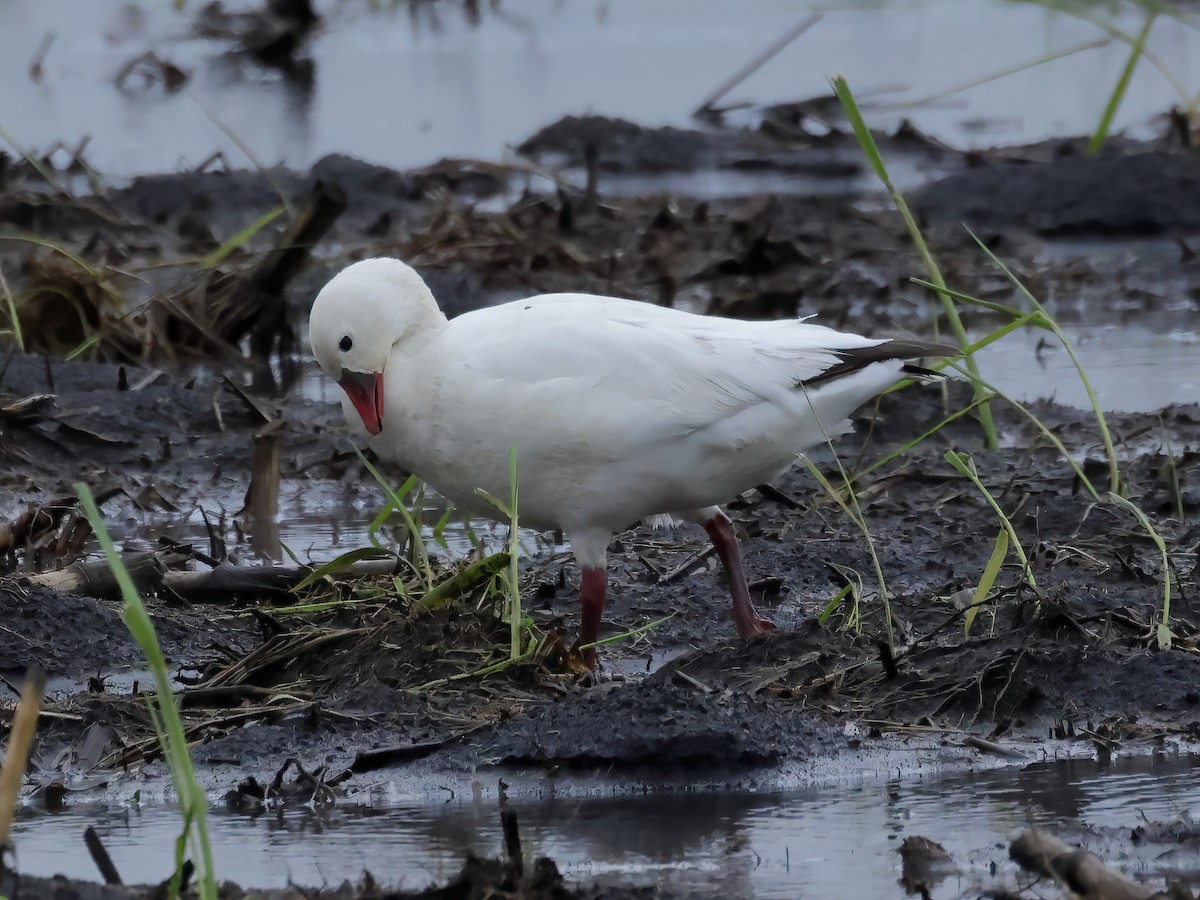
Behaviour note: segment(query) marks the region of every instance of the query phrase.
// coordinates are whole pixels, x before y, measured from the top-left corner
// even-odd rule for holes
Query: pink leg
[[[581,646],[598,640],[607,584],[607,573],[605,568],[584,568],[582,572],[581,591],[581,602],[582,612],[579,639]],[[591,669],[595,670],[598,660],[598,656],[595,647],[583,651],[584,662]]]
[[[732,596],[735,625],[740,636],[747,637],[768,632],[774,629],[774,624],[759,616],[752,603],[744,572],[739,545],[730,520],[724,513],[719,513],[703,524],[726,571]]]

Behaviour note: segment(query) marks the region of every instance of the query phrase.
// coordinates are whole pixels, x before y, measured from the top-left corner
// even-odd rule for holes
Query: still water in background
[[[176,13],[168,3],[98,3],[88,0],[0,3],[0,125],[20,144],[36,151],[89,138],[85,158],[101,173],[115,177],[193,167],[220,149],[234,167],[250,165],[245,155],[204,110],[209,110],[263,163],[305,168],[324,154],[342,152],[398,168],[426,165],[446,156],[499,160],[514,145],[562,115],[597,113],[654,125],[689,126],[691,113],[726,80],[814,10],[825,11],[820,22],[728,94],[722,104],[768,104],[828,95],[830,76],[845,74],[877,127],[892,127],[903,118],[958,147],[976,147],[1093,132],[1128,54],[1127,44],[1112,42],[938,99],[946,91],[1034,60],[1107,37],[1106,31],[1077,17],[1007,0],[756,0],[749,9],[743,0],[578,0],[502,0],[494,10],[486,3],[478,26],[467,22],[463,3],[353,2],[314,4],[326,19],[309,45],[316,72],[310,82],[292,80],[228,54],[229,46],[189,34],[199,3]],[[1135,72],[1113,128],[1160,133],[1169,107],[1185,102],[1163,73],[1147,62]],[[1200,28],[1164,15],[1155,24],[1147,46],[1181,86],[1200,90]],[[122,91],[113,82],[126,63],[150,50],[186,70],[192,78],[175,94],[128,79]],[[1090,14],[1133,34],[1141,27],[1138,4],[1092,4]],[[39,45],[53,36],[37,81],[29,72]],[[258,8],[259,3],[231,0],[226,9]]]

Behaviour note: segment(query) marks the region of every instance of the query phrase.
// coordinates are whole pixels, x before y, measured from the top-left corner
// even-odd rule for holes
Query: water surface
[[[1117,41],[994,80],[946,98],[919,103],[956,87],[1107,35],[1095,24],[1033,4],[999,0],[756,0],[654,0],[505,0],[472,26],[459,3],[316,3],[327,20],[310,45],[315,77],[304,83],[229,56],[227,45],[189,35],[197,2],[176,13],[167,3],[99,3],[90,0],[0,3],[0,124],[24,147],[44,151],[60,140],[72,148],[88,137],[86,158],[110,177],[187,168],[221,150],[234,166],[249,165],[245,154],[206,109],[261,161],[303,168],[329,152],[343,152],[401,169],[449,156],[501,160],[512,146],[562,115],[592,113],[629,118],[642,124],[688,126],[692,111],[764,48],[815,10],[825,11],[821,22],[725,96],[723,104],[767,104],[829,94],[828,78],[845,74],[877,126],[890,128],[907,116],[919,127],[962,148],[1026,142],[1094,130],[1128,55],[1127,46]],[[1145,63],[1137,68],[1113,126],[1143,134],[1163,130],[1162,114],[1183,99],[1162,72]],[[1147,44],[1178,83],[1194,92],[1200,80],[1200,29],[1164,15],[1156,24]],[[192,74],[183,90],[139,89],[134,78],[120,91],[113,80],[129,61],[151,49]],[[1093,4],[1092,14],[1131,33],[1140,28],[1140,6]],[[49,35],[54,38],[37,81],[29,73],[37,48]],[[259,4],[234,0],[226,8],[249,8]]]
[[[1161,756],[1099,761],[1042,762],[1025,768],[896,781],[873,780],[773,794],[698,795],[507,804],[517,813],[526,854],[552,856],[569,879],[627,884],[669,883],[729,897],[783,898],[903,897],[897,848],[906,836],[922,835],[943,844],[962,871],[944,881],[934,896],[956,898],[971,885],[996,883],[1012,876],[1006,844],[1028,825],[1131,829],[1144,821],[1176,821],[1200,805],[1200,761],[1190,757]],[[367,870],[378,880],[413,889],[454,874],[466,849],[497,856],[502,843],[497,805],[450,802],[440,806],[356,806],[351,802],[327,813],[296,809],[253,819],[222,812],[209,817],[219,876],[236,878],[244,887],[334,886]],[[94,824],[127,882],[163,879],[179,824],[172,808],[131,804],[121,807],[77,807],[58,814],[22,814],[15,836],[24,873],[96,878],[81,844],[82,829]],[[1136,848],[1116,835],[1095,849],[1126,856],[1117,862],[1137,877],[1153,877],[1164,845]]]

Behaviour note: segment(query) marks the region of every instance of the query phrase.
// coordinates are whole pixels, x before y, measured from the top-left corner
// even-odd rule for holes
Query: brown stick
[[[517,818],[517,814],[511,810],[502,810],[501,817],[504,837],[505,851],[507,858],[514,868],[518,878],[523,874],[523,858]]]
[[[807,17],[791,29],[782,35],[749,63],[738,71],[707,98],[694,112],[693,116],[700,116],[712,111],[716,103],[780,52],[789,44],[812,27],[822,18],[822,14],[816,13]]]
[[[245,280],[239,282],[227,307],[224,320],[217,323],[217,332],[226,340],[234,344],[250,331],[252,352],[263,360],[269,356],[277,337],[286,343],[290,343],[291,331],[283,296],[286,286],[306,262],[313,247],[347,208],[345,192],[338,186],[317,180],[306,203],[298,212],[276,245]],[[280,347],[285,351],[291,347]]]
[[[1152,890],[1107,867],[1100,859],[1088,851],[1072,847],[1044,830],[1030,829],[1017,837],[1010,846],[1010,857],[1023,868],[1036,874],[1049,877],[1066,887],[1084,900],[1144,900],[1154,894]]]
[[[140,592],[169,591],[183,598],[216,601],[285,594],[313,571],[309,567],[237,566],[225,562],[208,571],[165,571],[151,552],[127,554],[124,559]],[[105,560],[99,559],[77,563],[63,570],[29,576],[30,581],[44,588],[64,592],[75,592],[106,600],[121,600],[119,587],[113,578]],[[338,577],[355,578],[394,574],[398,565],[395,559],[357,561],[337,573]]]
[[[9,846],[11,831],[19,790],[25,774],[29,751],[34,737],[39,708],[45,684],[44,675],[39,671],[30,669],[27,675],[10,733],[3,766],[0,770],[0,851]]]
[[[256,433],[253,440],[252,465],[250,482],[245,501],[244,513],[248,515],[253,549],[271,559],[281,559],[280,538],[277,518],[281,475],[281,433],[282,419],[274,419]]]
[[[274,250],[269,253],[250,278],[259,289],[270,295],[279,295],[307,260],[311,250],[346,209],[347,199],[343,190],[337,184],[328,184],[318,179],[314,184],[307,203],[298,213]]]
[[[246,500],[246,513],[254,519],[274,520],[278,513],[281,470],[281,419],[277,419],[259,430],[254,436],[253,445],[251,478]]]
[[[104,599],[121,599],[120,588],[105,559],[92,559],[79,562],[61,570],[28,576],[30,581],[43,587],[58,591],[79,593]],[[136,587],[142,592],[152,590],[161,580],[162,574],[157,556],[153,551],[125,554],[123,560]]]
[[[117,869],[94,827],[90,826],[84,832],[85,845],[104,879],[106,885],[119,885],[123,883]]]
[[[1006,747],[998,743],[972,735],[968,735],[963,740],[964,746],[969,746],[982,751],[993,754],[1002,758],[1021,760],[1028,759],[1027,755],[1013,748]]]
[[[251,289],[265,301],[257,321],[252,323],[251,347],[262,358],[267,358],[277,334],[283,343],[279,349],[285,353],[290,350],[291,329],[287,321],[286,305],[283,301],[283,292],[286,286],[307,261],[313,247],[347,208],[345,192],[338,186],[317,180],[306,205],[297,215],[275,249],[269,253],[250,278]]]

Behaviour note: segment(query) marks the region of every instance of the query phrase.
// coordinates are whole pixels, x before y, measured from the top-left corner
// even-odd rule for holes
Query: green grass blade
[[[1034,312],[1025,315],[996,329],[973,343],[967,348],[967,352],[960,358],[939,360],[929,363],[929,368],[940,371],[950,367],[964,376],[969,380],[973,380],[971,374],[958,364],[960,360],[964,360],[968,354],[973,354],[1041,317],[1039,313]],[[894,392],[913,383],[912,379],[904,379],[882,392],[881,396]],[[975,380],[994,396],[1004,396],[997,391],[978,375]],[[984,393],[977,393],[975,400],[981,403],[995,398]]]
[[[1163,435],[1163,444],[1167,459],[1167,479],[1171,489],[1173,514],[1178,522],[1184,522],[1186,515],[1179,476],[1179,468],[1166,427],[1160,414],[1159,422]]]
[[[919,436],[881,458],[852,476],[851,481],[856,482],[895,459],[904,455],[931,437],[937,434],[941,429],[975,409],[980,403],[988,402],[989,398],[977,398],[961,409],[947,416],[936,425]]]
[[[1143,511],[1127,499],[1111,491],[1108,498],[1115,504],[1133,515],[1157,547],[1161,556],[1163,591],[1163,597],[1160,620],[1155,629],[1157,644],[1162,651],[1171,649],[1173,636],[1169,625],[1170,617],[1172,577],[1169,552],[1164,540]]]
[[[415,475],[409,477],[399,491],[392,488],[387,480],[356,446],[355,452],[362,464],[372,476],[403,521],[407,530],[420,575],[424,580],[425,589],[431,587],[435,580],[424,544],[424,538],[420,527],[408,510],[403,498],[419,481]]]
[[[239,135],[193,94],[189,96],[211,121],[230,139],[274,189],[280,200],[289,218],[294,214],[294,209],[281,183],[275,173],[264,165]]]
[[[1063,458],[1071,467],[1082,485],[1096,501],[1100,501],[1100,495],[1081,467],[1073,458],[1059,437],[1029,409],[1021,403],[984,380],[984,386],[1020,412],[1034,424],[1046,439],[1050,441]]]
[[[64,361],[71,361],[81,357],[88,353],[101,343],[102,338],[100,333],[96,332],[86,338],[78,345],[66,354]]]
[[[269,612],[272,616],[279,617],[291,615],[301,615],[369,604],[383,605],[378,599],[366,597],[356,597],[347,599],[301,604],[296,604],[284,607],[269,607],[263,606],[257,607],[260,611]]]
[[[497,553],[464,567],[449,577],[442,579],[413,604],[414,610],[423,612],[441,608],[461,597],[468,595],[481,585],[489,581],[509,566],[510,554],[506,552]]]
[[[873,106],[875,110],[896,111],[917,108],[946,99],[955,95],[1043,65],[1047,63],[1106,46],[1118,38],[1114,34],[1110,36],[1089,41],[1046,53],[1041,56],[987,74],[919,98],[914,100]]]
[[[7,311],[11,327],[11,333],[19,349],[24,353],[25,347],[20,320],[17,309],[15,298],[4,275],[0,269],[0,288],[3,292]]]
[[[354,549],[342,554],[315,569],[289,590],[293,593],[297,593],[324,579],[328,576],[344,571],[357,562],[370,559],[394,558],[394,553],[371,546]]]
[[[99,269],[92,265],[76,254],[62,246],[50,240],[33,235],[0,235],[0,240],[6,240],[33,244],[56,252],[70,260],[91,277],[99,282],[104,275]]]
[[[508,579],[510,599],[509,609],[510,623],[510,654],[514,662],[521,657],[522,645],[522,600],[520,591],[519,568],[518,473],[516,447],[509,447],[510,476],[510,503],[509,564]]]
[[[964,633],[968,635],[982,605],[988,597],[997,576],[1007,555],[1010,539],[1007,530],[1002,527],[997,535],[991,556],[989,558],[965,616],[964,627]]]
[[[1144,52],[1146,42],[1157,16],[1157,12],[1152,11],[1148,15],[1131,48],[1129,56],[1101,117],[1098,127],[1090,139],[1087,148],[1087,155],[1094,155],[1099,152],[1108,136],[1114,117],[1124,98],[1133,74]]]
[[[1082,486],[1094,500],[1100,501],[1099,492],[1078,463],[1074,459],[1060,438],[1027,407],[984,379],[979,381],[991,394],[991,398],[1003,400],[1024,415],[1056,449],[1062,458],[1071,468]],[[971,410],[975,404],[982,401],[977,400],[963,409],[949,415],[934,427],[897,450],[888,454],[853,476],[854,482],[859,480],[933,436],[943,427]],[[1021,320],[1016,320],[972,345],[973,349],[978,349],[1025,323]],[[961,367],[952,362],[949,367],[965,375]],[[1041,314],[1034,312],[1022,318],[1036,317]]]
[[[838,76],[832,80],[833,89],[844,109],[852,128],[870,163],[902,217],[915,247],[929,274],[930,281],[941,288],[945,288],[945,280],[904,197],[891,181],[882,157],[845,78]],[[968,345],[967,335],[957,309],[950,298],[942,294],[943,307],[956,341],[964,350]],[[979,406],[979,414],[989,450],[998,447],[998,438],[989,407],[984,403]],[[980,375],[975,360],[967,355],[966,362],[978,398],[982,391],[974,379]]]
[[[1088,23],[1132,47],[1137,43],[1137,37],[1096,14],[1093,8],[1102,8],[1103,4],[1073,0],[1031,0],[1039,5],[1072,16]],[[1190,91],[1161,58],[1147,48],[1143,48],[1141,55],[1155,68],[1176,93],[1182,103],[1187,105]],[[1185,17],[1178,6],[1149,0],[1139,0],[1140,4],[1156,14],[1164,14],[1183,22],[1193,28],[1200,28],[1200,22],[1194,17]]]
[[[508,518],[509,514],[509,507],[504,501],[485,490],[481,488],[475,488],[475,495],[484,500],[502,515]]]
[[[287,212],[283,206],[277,206],[260,216],[247,226],[228,239],[213,251],[203,258],[200,265],[205,268],[213,268],[250,240],[263,228]]]
[[[152,718],[157,717],[156,728],[184,816],[184,828],[180,840],[190,837],[196,843],[198,875],[197,890],[201,900],[217,900],[217,890],[206,816],[207,800],[196,778],[179,709],[172,687],[169,672],[151,620],[139,594],[105,527],[103,519],[88,486],[77,482],[75,490],[86,518],[103,550],[123,598],[122,619],[142,650],[155,681],[155,700],[148,699]]]
[[[1006,314],[1015,318],[1029,319],[1029,323],[1046,330],[1052,330],[1051,326],[1040,317],[1034,316],[1017,308],[994,302],[983,300],[943,286],[939,286],[929,281],[913,276],[910,281],[921,286],[950,297],[957,302],[975,306]]]
[[[617,634],[606,637],[584,645],[580,645],[579,650],[584,650],[602,647],[631,639],[642,635],[661,625],[674,617],[674,613],[651,621],[644,624]]]
[[[382,506],[380,510],[368,525],[367,534],[372,545],[378,549],[383,550],[384,548],[379,538],[379,533],[388,520],[396,509],[395,505],[389,500]]]
[[[845,598],[851,591],[853,587],[852,583],[847,583],[842,589],[835,594],[819,615],[817,620],[819,625],[824,626],[830,617],[840,605]]]
[[[968,226],[967,231],[993,264],[1002,272],[1027,300],[1036,312],[1040,313],[1044,320],[1068,354],[1089,399],[1105,450],[1109,468],[1110,490],[1123,495],[1124,487],[1114,443],[1103,409],[1072,343],[1058,324],[1021,280]]]
[[[1025,554],[1011,521],[979,477],[975,470],[970,456],[959,451],[949,450],[943,456],[958,471],[975,485],[998,518],[1006,531],[1014,551],[1021,562],[1026,580],[1031,587],[1037,587],[1032,568]]]
[[[46,182],[55,192],[63,196],[67,196],[68,192],[63,188],[56,175],[44,162],[17,142],[13,136],[0,125],[0,138],[16,151]]]
[[[519,578],[519,552],[520,554],[516,447],[509,447],[510,498],[506,503],[482,488],[476,488],[475,494],[492,506],[503,516],[509,519],[509,568],[506,574],[506,603],[508,610],[507,616],[510,626],[510,658],[513,663],[523,657],[522,643],[523,625]]]
[[[857,514],[851,507],[841,491],[837,490],[828,479],[807,456],[800,456],[801,461],[814,479],[825,492],[839,507],[842,511],[860,530],[864,526]]]
[[[435,543],[444,550],[448,550],[449,546],[445,534],[445,530],[451,521],[455,509],[454,505],[448,503],[444,512],[432,529],[432,536]]]
[[[895,645],[889,591],[876,547],[852,482],[839,456],[833,446],[832,439],[818,418],[818,423],[826,437],[826,443],[832,452],[841,476],[848,500],[838,492],[820,470],[805,456],[801,456],[802,462],[826,492],[841,508],[862,533],[871,559],[878,586],[880,598],[883,604],[887,640],[889,648]],[[816,412],[809,400],[809,406],[815,418]]]

